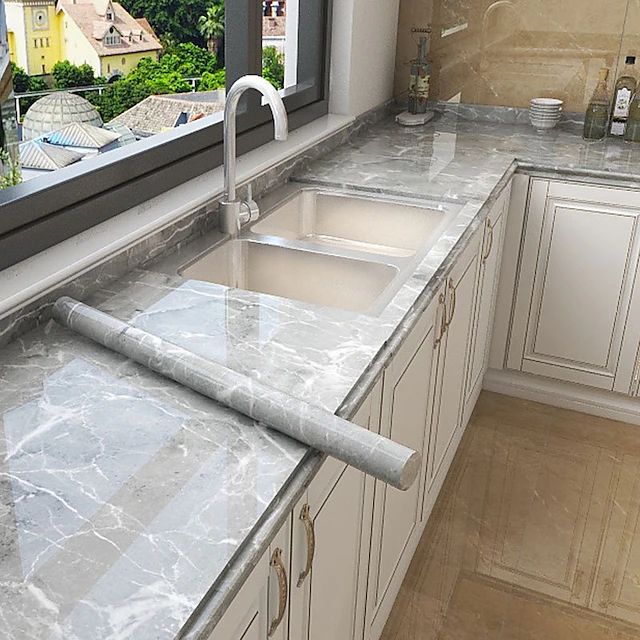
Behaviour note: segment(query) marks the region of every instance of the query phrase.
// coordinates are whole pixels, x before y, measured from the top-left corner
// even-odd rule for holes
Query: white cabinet
[[[499,273],[510,192],[510,188],[506,188],[496,202],[486,219],[483,234],[475,309],[474,325],[465,395],[465,407],[464,422],[468,422],[482,387],[483,380],[488,364],[489,352]]]
[[[436,338],[440,331],[439,302],[434,300],[399,350],[385,373],[381,428],[382,434],[424,453],[423,457],[428,458],[426,448],[433,392],[437,349]],[[374,639],[380,636],[421,534],[420,479],[408,491],[402,492],[381,482],[376,482],[368,587],[367,592],[366,637]]]
[[[349,640],[362,637],[367,574],[369,533],[371,528],[372,488],[373,481],[359,471],[329,457],[294,511],[293,534],[290,633],[292,640],[324,640],[330,638]],[[381,385],[379,383],[353,420],[356,424],[378,431]]]
[[[243,586],[207,640],[265,640],[269,638],[284,640],[288,639],[288,625],[287,616],[290,552],[290,540],[291,518],[289,517],[271,544],[268,551],[260,560]]]
[[[618,189],[536,180],[532,180],[507,367],[525,372],[611,390],[629,390],[638,342],[638,322],[629,324],[632,290],[637,269],[640,244],[638,221],[640,214],[637,193]],[[636,343],[623,349],[627,327],[631,333],[626,340]]]
[[[465,382],[467,374],[473,324],[475,297],[477,282],[480,236],[476,235],[461,255],[447,280],[445,289],[441,295],[442,309],[439,341],[437,376],[437,386],[434,401],[428,463],[425,484],[425,518],[436,498],[463,432],[463,413]]]

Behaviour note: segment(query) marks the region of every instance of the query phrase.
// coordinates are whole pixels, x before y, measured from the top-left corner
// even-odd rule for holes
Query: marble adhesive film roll
[[[397,488],[406,490],[413,484],[420,470],[421,458],[419,453],[394,441],[349,422],[321,408],[316,407],[212,361],[208,360],[172,343],[68,297],[62,297],[54,304],[53,315],[55,320],[84,336],[222,404],[238,411],[309,446],[324,452]]]

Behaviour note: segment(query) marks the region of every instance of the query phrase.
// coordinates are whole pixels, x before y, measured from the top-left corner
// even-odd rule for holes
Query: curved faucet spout
[[[243,203],[238,200],[236,194],[236,114],[239,101],[243,93],[249,89],[255,89],[261,93],[270,107],[274,121],[274,136],[276,140],[286,140],[288,133],[288,119],[284,104],[278,92],[270,83],[260,76],[248,75],[240,78],[232,85],[226,97],[224,113],[224,169],[225,195],[220,207],[220,219],[222,230],[233,235],[239,231],[241,223],[249,219],[253,219],[258,216],[257,207],[253,202]],[[248,212],[242,220],[241,210],[244,204]]]

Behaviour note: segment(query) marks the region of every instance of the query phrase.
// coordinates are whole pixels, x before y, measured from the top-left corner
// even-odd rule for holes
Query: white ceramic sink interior
[[[328,193],[311,189],[304,189],[299,191],[251,227],[254,233],[281,237],[296,240],[310,240],[334,246],[341,246],[382,255],[401,256],[413,256],[438,229],[442,222],[445,214],[440,210],[424,208],[395,201],[382,200],[371,197],[348,195],[340,193]]]
[[[242,239],[229,241],[187,266],[181,273],[184,277],[207,281],[228,286],[326,306],[361,312],[369,311],[376,300],[398,273],[398,269],[391,265],[268,244]]]
[[[178,271],[185,278],[202,280],[235,288],[273,295],[309,303],[372,315],[378,315],[441,234],[454,212],[453,207],[421,206],[409,201],[322,189],[290,184],[262,201],[260,206],[264,216],[235,238],[209,250]]]

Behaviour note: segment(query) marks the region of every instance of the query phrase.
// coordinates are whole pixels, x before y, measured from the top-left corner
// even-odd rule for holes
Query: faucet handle
[[[249,199],[241,202],[241,206],[240,219],[241,224],[245,224],[249,222],[257,220],[260,214],[259,208],[257,203],[253,199]]]

